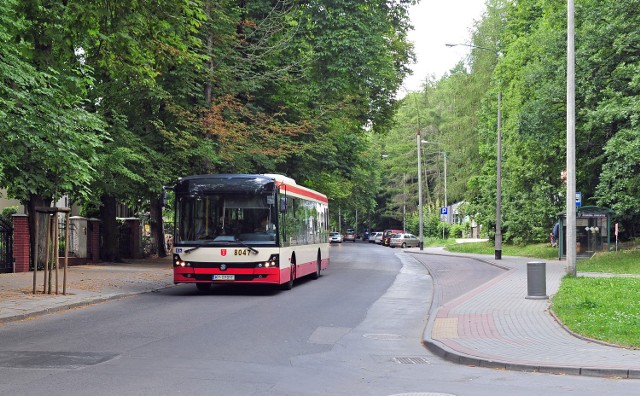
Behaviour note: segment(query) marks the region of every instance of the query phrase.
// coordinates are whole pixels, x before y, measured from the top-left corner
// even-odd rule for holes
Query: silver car
[[[390,247],[394,248],[397,247],[405,248],[410,247],[419,247],[419,239],[415,235],[411,234],[403,233],[395,234],[390,238]]]
[[[371,243],[376,243],[380,244],[381,242],[382,232],[371,232],[369,236],[368,242]],[[377,241],[376,242],[376,237],[379,240]]]
[[[342,243],[343,241],[343,235],[338,232],[330,232],[329,237],[329,242],[332,243]]]

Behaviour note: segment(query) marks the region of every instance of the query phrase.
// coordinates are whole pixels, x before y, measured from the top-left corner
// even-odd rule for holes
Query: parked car
[[[415,235],[406,233],[399,233],[394,235],[390,239],[390,247],[394,248],[397,247],[405,248],[408,247],[419,247],[419,239]]]
[[[355,242],[356,240],[356,233],[353,231],[347,231],[347,232],[344,236],[344,240],[347,241],[351,241]]]
[[[387,229],[383,231],[382,245],[387,246],[389,246],[391,235],[405,232],[403,230]]]
[[[329,237],[329,242],[332,243],[342,243],[343,241],[343,236],[338,232],[330,232]]]
[[[383,243],[383,232],[378,232],[375,237],[374,242],[375,243],[379,245],[382,245]]]
[[[371,232],[368,239],[369,243],[376,243],[380,244],[381,242],[382,232],[378,231],[379,232]],[[376,241],[376,239],[379,235],[378,241]]]

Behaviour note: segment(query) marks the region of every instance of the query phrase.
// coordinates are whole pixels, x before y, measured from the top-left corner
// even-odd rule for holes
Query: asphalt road
[[[399,251],[362,242],[331,246],[331,267],[317,280],[299,280],[290,292],[263,287],[217,287],[207,293],[198,293],[193,285],[182,285],[161,291],[0,326],[0,395],[166,395],[189,394],[227,395],[419,395],[442,394],[465,395],[565,395],[638,394],[636,381],[511,372],[455,365],[430,354],[421,343],[433,292],[432,279],[422,260],[433,272],[438,291],[435,298],[444,301],[455,297],[491,278],[498,270],[468,260],[434,256],[416,257]]]

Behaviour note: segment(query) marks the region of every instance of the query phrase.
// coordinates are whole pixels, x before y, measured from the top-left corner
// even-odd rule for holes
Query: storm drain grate
[[[423,357],[395,357],[394,356],[393,361],[400,364],[410,364],[414,365],[419,364],[430,364],[429,360]]]

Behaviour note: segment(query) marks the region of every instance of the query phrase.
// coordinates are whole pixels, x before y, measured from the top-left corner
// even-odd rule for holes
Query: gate
[[[10,221],[5,220],[7,219],[0,218],[0,273],[7,272],[13,272],[13,227]]]
[[[126,221],[122,221],[119,226],[119,253],[121,258],[129,258],[133,257],[131,250],[131,225]]]

